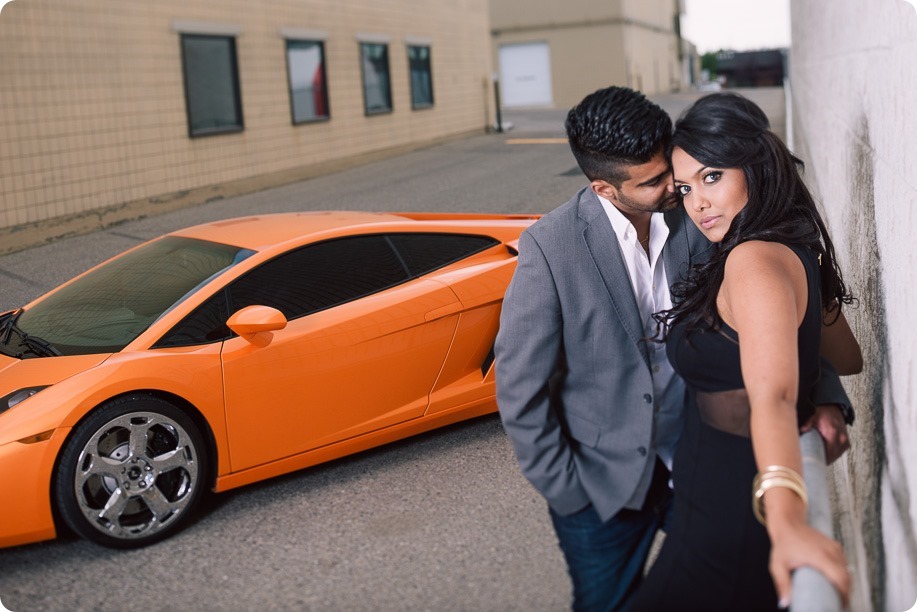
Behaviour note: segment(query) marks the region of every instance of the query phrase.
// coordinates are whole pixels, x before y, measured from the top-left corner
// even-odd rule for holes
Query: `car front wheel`
[[[180,409],[162,399],[144,394],[136,394],[116,399],[100,407],[79,425],[65,447],[55,477],[55,496],[60,515],[71,529],[83,537],[109,547],[126,548],[143,546],[165,538],[187,520],[201,496],[207,480],[207,459],[202,436],[194,421]]]

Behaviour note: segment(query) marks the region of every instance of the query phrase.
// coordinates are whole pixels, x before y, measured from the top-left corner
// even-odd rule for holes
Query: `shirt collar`
[[[623,245],[638,242],[640,238],[634,225],[611,201],[596,194],[605,210],[605,214],[611,222],[611,227],[618,239],[619,243]],[[656,212],[650,218],[650,236],[649,249],[651,261],[655,261],[669,237],[669,227],[662,212]]]
[[[611,223],[613,230],[619,241],[624,242],[632,240],[640,240],[633,225],[611,201],[601,196],[596,194],[606,213]],[[662,212],[652,214],[650,223],[651,243],[656,246],[657,251],[661,248],[668,236],[669,230]]]
[[[614,206],[608,199],[596,194],[606,213],[612,225],[612,227],[619,241],[624,242],[629,239],[635,239],[635,229],[630,221],[625,217],[623,213]]]

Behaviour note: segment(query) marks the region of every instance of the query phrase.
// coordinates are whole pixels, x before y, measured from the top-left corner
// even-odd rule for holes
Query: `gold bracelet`
[[[770,489],[779,487],[784,488],[788,488],[799,496],[803,502],[804,506],[807,507],[807,496],[806,489],[793,480],[777,476],[777,477],[770,478],[761,483],[754,493],[753,500],[753,510],[756,518],[762,525],[766,525],[765,513],[763,499],[764,493]]]
[[[770,489],[780,487],[789,489],[798,495],[806,508],[808,504],[807,491],[801,476],[794,469],[778,466],[769,466],[757,475],[753,484],[753,496],[752,500],[754,516],[762,525],[766,525],[765,512],[763,498],[765,492]]]
[[[774,475],[781,475],[796,480],[801,484],[804,482],[802,476],[797,472],[791,468],[777,465],[772,465],[767,467],[757,473],[756,480],[763,480]]]
[[[757,474],[753,483],[753,490],[757,489],[761,483],[771,478],[780,477],[786,478],[794,481],[800,486],[804,488],[805,486],[803,478],[794,470],[790,468],[774,465],[776,466],[769,466]]]

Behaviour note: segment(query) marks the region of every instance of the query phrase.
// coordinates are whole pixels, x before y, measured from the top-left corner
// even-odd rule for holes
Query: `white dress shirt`
[[[669,286],[661,254],[669,233],[662,213],[652,213],[648,254],[640,243],[634,226],[609,200],[598,197],[612,225],[626,267],[643,325],[644,336],[648,338],[656,335],[656,324],[652,314],[672,307]],[[675,373],[667,358],[664,343],[647,342],[653,381],[655,422],[653,443],[657,454],[671,471],[675,448],[681,433],[684,396],[684,383]]]

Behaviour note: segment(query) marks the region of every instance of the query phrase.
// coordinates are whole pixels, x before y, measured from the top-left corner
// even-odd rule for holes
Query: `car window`
[[[459,260],[486,249],[498,243],[495,239],[485,236],[442,234],[405,233],[389,235],[390,240],[407,267],[412,277],[419,276]]]
[[[216,295],[197,308],[160,340],[153,348],[204,344],[229,338],[233,334],[224,323],[230,314],[246,306],[258,304],[275,307],[291,319],[329,308],[388,288],[422,275],[498,244],[495,239],[483,236],[421,233],[407,233],[337,239],[309,246],[281,256],[263,265],[232,283],[227,292]]]
[[[227,339],[233,334],[226,324],[229,316],[225,288],[200,305],[162,337],[152,348],[178,347],[204,344]]]
[[[49,342],[64,355],[111,352],[120,350],[132,341],[164,313],[192,295],[210,280],[251,255],[251,251],[228,245],[182,237],[169,236],[148,243],[113,259],[39,301],[25,311],[19,319],[19,325],[24,332]]]
[[[276,258],[235,281],[230,287],[230,310],[234,312],[246,306],[258,304],[278,308],[289,320],[338,305],[388,288],[408,280],[407,272],[389,244],[383,236],[361,236],[333,240],[307,246]]]

